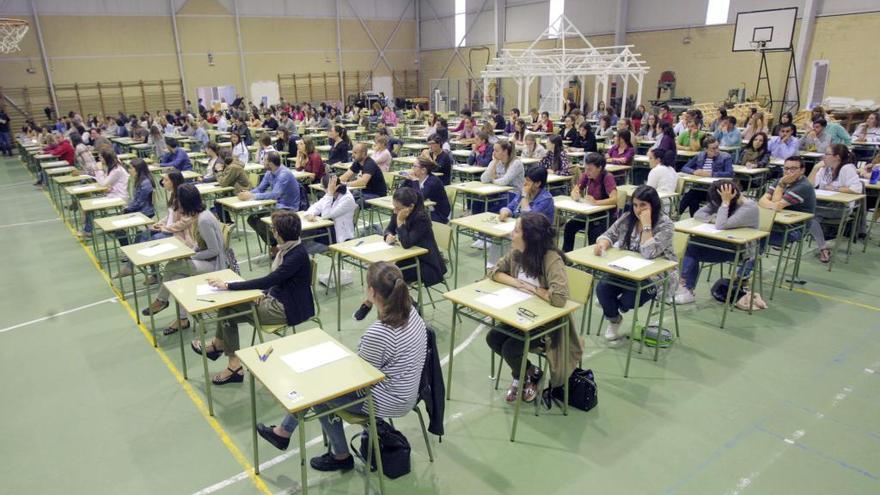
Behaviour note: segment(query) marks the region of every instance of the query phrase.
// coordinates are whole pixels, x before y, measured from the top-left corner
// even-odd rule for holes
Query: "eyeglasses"
[[[520,306],[517,310],[517,315],[528,319],[534,320],[537,316],[537,314],[525,308],[521,307]]]
[[[783,167],[783,169],[785,172],[789,172],[798,171],[802,168],[798,166],[795,167]]]

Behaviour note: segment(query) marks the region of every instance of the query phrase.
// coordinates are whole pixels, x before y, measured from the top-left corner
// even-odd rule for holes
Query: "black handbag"
[[[569,406],[585,411],[593,409],[598,404],[597,387],[592,370],[585,370],[577,367],[569,377],[569,398],[568,402]],[[554,402],[561,406],[564,399],[564,389],[561,387],[547,387],[542,393],[542,402],[547,409],[551,409]]]
[[[728,293],[731,282],[731,279],[727,278],[719,278],[713,285],[711,289],[712,296],[718,301],[724,303]],[[743,296],[747,293],[744,291],[741,283],[737,291],[731,293],[731,300],[728,301],[728,304],[738,301]],[[737,279],[732,282],[736,283]]]
[[[381,419],[376,420],[376,429],[379,439],[379,452],[381,456],[384,475],[391,479],[395,479],[409,473],[411,469],[411,461],[410,457],[411,447],[406,437],[387,422]],[[351,449],[362,461],[366,463],[370,441],[368,428],[364,428],[362,432],[351,438]],[[371,462],[370,471],[377,470],[376,464],[375,451]],[[360,446],[358,450],[354,446],[354,441],[360,436]]]

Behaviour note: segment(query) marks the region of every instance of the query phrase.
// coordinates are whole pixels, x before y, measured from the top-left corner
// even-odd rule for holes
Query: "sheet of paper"
[[[574,201],[574,200],[569,199],[558,201],[557,206],[572,209],[581,212],[587,213],[598,208],[598,206]]]
[[[721,229],[717,229],[713,224],[709,223],[704,223],[692,229],[696,231],[713,234],[719,234],[725,232]]]
[[[242,208],[250,207],[260,205],[260,200],[249,200],[247,201],[240,201],[237,203],[235,203],[235,206]]]
[[[632,272],[651,265],[652,261],[637,257],[631,256],[625,256],[616,260],[609,262],[608,266],[614,267],[623,270]]]
[[[92,185],[88,185],[84,186],[79,186],[69,189],[73,192],[84,192],[94,190],[96,186]]]
[[[221,291],[208,284],[200,284],[196,286],[196,295],[201,296],[213,294]]]
[[[138,250],[138,254],[147,257],[152,257],[160,254],[166,252],[171,251],[175,249],[175,245],[168,243],[164,243],[154,246]]]
[[[835,191],[824,190],[820,189],[816,189],[815,191],[815,195],[818,196],[833,196],[837,194],[837,192]]]
[[[509,220],[505,222],[500,222],[493,225],[494,229],[504,232],[509,233],[513,231],[516,225],[516,220]]]
[[[697,178],[697,182],[710,184],[716,182],[714,181],[720,180],[719,178],[709,177],[702,177],[698,179]]]
[[[388,244],[383,241],[371,243],[354,247],[354,251],[355,251],[361,254],[367,254],[385,250],[390,249],[394,246]]]
[[[495,309],[503,309],[526,300],[533,296],[532,295],[509,286],[508,288],[504,288],[493,293],[483,295],[477,298],[477,302],[491,307]]]
[[[110,204],[115,202],[119,202],[117,198],[99,198],[101,199],[96,199],[91,203],[94,205],[101,205]]]
[[[142,219],[136,216],[132,217],[128,217],[123,219],[115,220],[112,222],[115,227],[124,227],[133,225],[137,225],[141,223]]]
[[[298,351],[281,356],[282,361],[294,371],[298,373],[302,373],[342,359],[351,353],[334,342],[325,342],[320,344]]]

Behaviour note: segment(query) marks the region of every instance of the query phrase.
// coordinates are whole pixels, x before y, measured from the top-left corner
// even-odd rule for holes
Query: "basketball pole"
[[[35,0],[30,0],[31,7],[33,15],[42,62],[47,86],[56,118],[56,119],[60,117],[52,75],[46,53],[39,17]]]

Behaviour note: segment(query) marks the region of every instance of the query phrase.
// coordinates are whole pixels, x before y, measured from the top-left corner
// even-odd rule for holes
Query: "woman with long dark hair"
[[[840,144],[835,144],[828,147],[824,155],[823,160],[815,165],[809,176],[810,181],[816,189],[835,192],[861,194],[864,192],[864,186],[859,177],[858,172],[854,164],[855,158],[846,145]],[[849,215],[852,207],[842,212],[840,208],[821,205],[817,205],[814,216],[810,222],[810,231],[819,249],[819,259],[823,264],[831,261],[831,252],[828,248],[824,233],[821,224],[830,220],[839,219],[842,214]]]
[[[604,233],[598,238],[594,248],[595,254],[600,256],[611,247],[634,252],[647,259],[663,258],[673,261],[677,261],[672,244],[674,225],[671,219],[663,212],[660,197],[651,186],[642,185],[635,190],[630,201],[630,210],[626,212]],[[609,342],[621,338],[619,331],[623,318],[622,314],[635,307],[636,291],[611,284],[603,280],[596,287],[597,296],[608,324],[604,336]],[[642,292],[639,305],[657,297],[660,287],[656,285]],[[667,287],[677,287],[677,274],[672,273]]]
[[[564,306],[569,296],[568,281],[565,265],[566,257],[555,245],[556,231],[551,221],[543,214],[525,211],[519,218],[511,236],[511,249],[486,275],[490,279],[534,295],[556,307]],[[543,372],[523,355],[523,341],[493,329],[486,335],[486,342],[493,351],[501,356],[510,367],[513,380],[506,395],[506,402],[514,403],[521,391],[522,400],[530,402],[535,399]],[[580,360],[582,349],[573,327],[570,323],[563,331],[569,331],[569,355],[564,355],[562,347],[562,334],[557,332],[544,338],[543,342],[537,340],[530,342],[533,347],[545,347],[552,374],[550,382],[552,386],[560,386],[565,382]],[[525,370],[525,383],[521,385],[518,380]],[[510,326],[508,332],[518,332]]]
[[[770,154],[768,146],[768,135],[763,132],[759,132],[752,136],[745,148],[740,155],[740,162],[748,168],[764,168],[768,166],[770,158]]]
[[[560,175],[566,176],[571,175],[569,160],[563,145],[563,138],[559,135],[551,135],[547,141],[547,154],[540,160],[539,165],[548,171]]]

